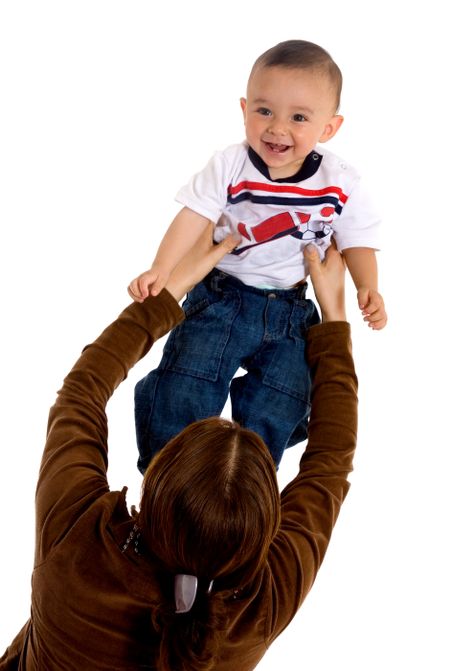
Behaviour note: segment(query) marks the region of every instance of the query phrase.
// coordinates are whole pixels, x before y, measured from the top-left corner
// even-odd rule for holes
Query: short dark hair
[[[266,51],[258,57],[253,66],[250,76],[260,67],[273,67],[277,66],[292,69],[316,70],[324,74],[328,77],[336,95],[336,111],[339,109],[342,86],[342,75],[341,71],[330,55],[325,49],[314,43],[302,40],[287,40],[276,45]]]

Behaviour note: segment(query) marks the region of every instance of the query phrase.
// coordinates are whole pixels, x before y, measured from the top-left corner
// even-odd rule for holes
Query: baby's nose
[[[271,134],[276,135],[286,135],[287,131],[285,124],[280,120],[274,119],[273,119],[268,129]]]

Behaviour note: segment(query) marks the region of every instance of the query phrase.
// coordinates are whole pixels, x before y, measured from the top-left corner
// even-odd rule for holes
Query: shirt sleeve
[[[86,347],[67,377],[49,414],[47,438],[40,469],[36,494],[36,564],[42,562],[50,551],[64,536],[70,528],[98,497],[109,491],[107,479],[107,429],[106,404],[116,388],[126,377],[133,365],[147,353],[154,341],[163,335],[182,319],[184,314],[179,305],[167,291],[163,290],[159,296],[148,299],[142,304],[133,303],[90,345]]]
[[[356,442],[357,422],[357,383],[351,351],[350,328],[346,322],[332,322],[312,327],[308,333],[308,358],[313,379],[312,402],[308,443],[300,463],[300,471],[296,478],[290,482],[281,494],[282,514],[281,527],[271,546],[268,560],[271,578],[272,605],[268,621],[267,638],[269,643],[289,624],[311,588],[323,559],[342,504],[349,489],[348,475],[351,471]]]
[[[380,217],[359,178],[350,193],[343,207],[342,212],[334,226],[334,237],[339,251],[349,248],[356,247],[364,247],[371,248],[376,250],[380,250]]]
[[[176,196],[176,200],[184,206],[205,217],[216,223],[220,217],[227,203],[227,192],[230,181],[230,177],[231,163],[229,159],[229,151],[215,153],[202,171],[194,175],[188,183],[177,192]]]

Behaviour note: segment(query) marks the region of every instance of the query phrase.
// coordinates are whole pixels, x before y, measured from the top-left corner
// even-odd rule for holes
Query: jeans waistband
[[[203,280],[211,289],[216,290],[220,288],[232,287],[237,288],[241,291],[249,292],[263,296],[274,298],[297,300],[305,300],[308,283],[305,282],[296,287],[286,289],[266,288],[261,288],[246,284],[237,278],[214,268]]]

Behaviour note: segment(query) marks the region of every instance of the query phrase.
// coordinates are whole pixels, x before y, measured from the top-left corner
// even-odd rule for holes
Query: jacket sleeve
[[[349,489],[348,475],[351,471],[356,442],[357,422],[357,383],[352,356],[349,324],[342,322],[332,322],[312,327],[308,332],[307,349],[313,382],[312,393],[312,405],[307,446],[301,460],[299,475],[286,486],[281,495],[282,516],[280,529],[270,549],[269,564],[271,591],[271,607],[267,625],[267,643],[271,642],[284,629],[294,616],[312,586],[323,559],[342,504]]]
[[[116,388],[126,377],[128,372],[148,351],[154,342],[182,319],[184,314],[178,304],[167,291],[163,290],[159,296],[147,299],[143,304],[133,303],[91,344],[87,346],[66,378],[49,415],[46,443],[41,463],[36,494],[36,564],[41,562],[94,500],[109,491],[107,479],[107,429],[106,404]]]

